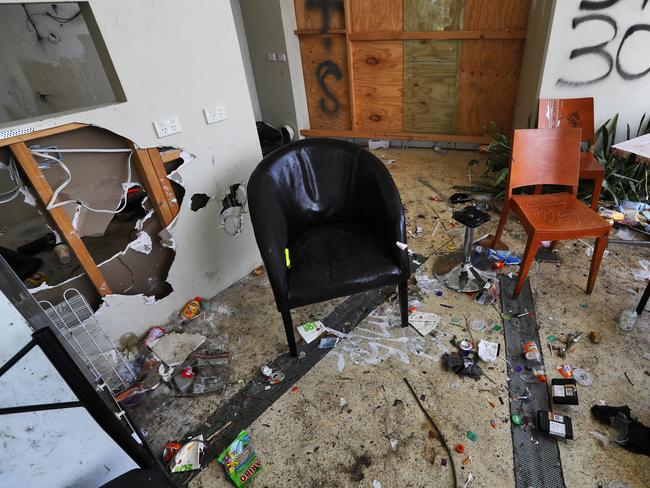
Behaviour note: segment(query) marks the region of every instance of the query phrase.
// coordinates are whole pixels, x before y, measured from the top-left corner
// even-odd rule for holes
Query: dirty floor
[[[441,429],[450,446],[465,444],[465,454],[452,453],[461,485],[471,476],[470,487],[514,487],[514,479],[505,360],[483,365],[487,376],[478,381],[462,379],[442,368],[439,357],[449,349],[452,336],[467,337],[466,320],[483,319],[489,325],[485,332],[470,331],[475,342],[483,338],[503,344],[503,332],[492,328],[502,320],[496,307],[475,304],[471,297],[440,288],[442,294],[426,294],[417,309],[443,316],[435,337],[421,337],[415,330],[393,327],[399,323],[397,307],[387,303],[376,310],[248,428],[264,468],[251,486],[352,487],[453,487],[453,473],[449,456],[403,380],[407,378]],[[534,264],[530,277],[547,371],[551,378],[560,377],[554,368],[565,362],[593,373],[593,385],[579,388],[580,405],[566,411],[574,421],[575,441],[559,442],[566,487],[594,487],[620,478],[633,488],[650,487],[649,458],[632,454],[615,445],[603,446],[592,433],[614,435],[613,430],[593,420],[588,409],[600,400],[612,405],[628,404],[639,421],[650,425],[650,362],[642,357],[650,351],[650,313],[641,317],[632,333],[619,332],[615,321],[622,308],[634,307],[645,284],[643,265],[650,265],[648,251],[613,245],[604,259],[593,295],[584,294],[589,266],[588,243],[566,241],[558,245],[563,264]],[[224,338],[232,356],[230,384],[223,395],[160,401],[168,408],[151,413],[148,437],[154,449],[197,426],[246,382],[259,375],[259,367],[287,350],[282,324],[266,276],[249,276],[211,300],[215,329],[205,335]],[[422,235],[409,241],[410,249],[429,258],[422,268],[426,277],[437,257],[450,251],[446,244],[450,237],[439,225],[433,236],[438,220],[450,228],[452,206],[429,199],[436,194],[423,181],[449,197],[453,184],[468,184],[468,161],[480,155],[465,151],[450,151],[444,155],[427,149],[390,149],[376,152],[384,160],[395,159],[389,168],[399,188],[411,231],[421,225]],[[190,483],[191,488],[231,487],[220,465],[214,462]],[[585,333],[566,361],[548,351],[548,342],[574,331]],[[328,315],[340,300],[294,311],[294,324]],[[503,237],[511,249],[522,252],[526,242],[522,227],[511,217]],[[499,215],[492,211],[492,220],[478,229],[478,235],[495,231]],[[586,337],[592,330],[602,334],[602,341],[595,345]],[[456,234],[455,243],[460,246],[463,239]],[[468,439],[468,432],[476,433],[475,440]],[[517,273],[516,266],[504,271]]]

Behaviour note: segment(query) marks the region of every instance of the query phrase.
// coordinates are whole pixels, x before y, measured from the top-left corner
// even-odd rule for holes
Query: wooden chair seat
[[[561,240],[567,238],[578,238],[584,236],[591,236],[603,232],[609,232],[610,224],[591,209],[570,193],[554,193],[538,195],[512,195],[512,209],[518,216],[524,227],[533,228],[538,233],[541,240]]]

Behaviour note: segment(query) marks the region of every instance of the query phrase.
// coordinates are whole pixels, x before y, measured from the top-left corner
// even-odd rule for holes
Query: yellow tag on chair
[[[291,268],[291,264],[290,260],[289,249],[287,248],[285,248],[285,254],[286,266],[287,268]]]

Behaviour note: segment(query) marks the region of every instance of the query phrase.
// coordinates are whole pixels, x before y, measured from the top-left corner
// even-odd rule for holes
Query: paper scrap
[[[309,322],[302,325],[297,328],[300,334],[304,341],[308,344],[310,343],[322,334],[325,330],[324,324],[320,321],[313,322]]]
[[[420,312],[415,312],[409,316],[409,324],[415,328],[422,336],[426,336],[436,329],[440,323],[442,317],[434,313]]]
[[[480,359],[486,362],[491,362],[495,361],[498,355],[499,349],[499,344],[491,342],[484,340],[480,340],[478,347],[478,352]]]

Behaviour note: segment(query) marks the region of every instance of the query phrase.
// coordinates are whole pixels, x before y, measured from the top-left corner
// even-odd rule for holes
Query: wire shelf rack
[[[114,394],[125,389],[136,379],[135,374],[106,332],[101,326],[95,317],[92,309],[82,294],[75,288],[66,289],[63,295],[64,301],[54,306],[50,301],[38,301],[48,316],[56,326],[62,335],[89,369],[95,380],[99,383],[104,382]]]

